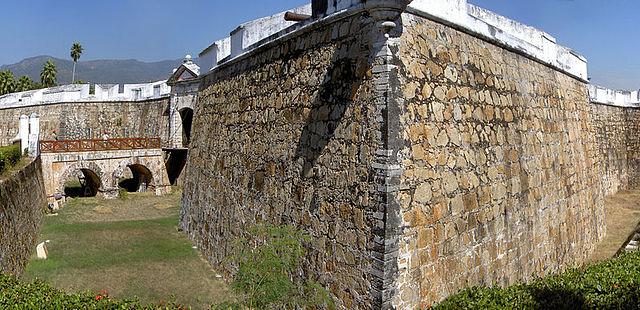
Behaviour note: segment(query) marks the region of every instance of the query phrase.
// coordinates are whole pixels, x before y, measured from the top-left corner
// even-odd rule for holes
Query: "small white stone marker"
[[[40,259],[47,259],[48,255],[46,244],[50,242],[50,240],[47,240],[37,245],[36,249],[37,251],[37,258]]]

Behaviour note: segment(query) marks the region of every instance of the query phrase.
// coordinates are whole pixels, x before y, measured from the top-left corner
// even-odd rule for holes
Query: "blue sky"
[[[0,24],[4,30],[0,34],[0,64],[14,63],[24,58],[39,55],[49,55],[68,59],[68,49],[73,42],[78,41],[86,48],[81,60],[100,59],[135,59],[150,61],[181,58],[185,53],[196,54],[216,39],[222,38],[242,22],[304,4],[307,0],[120,0],[98,1],[70,0],[30,0],[14,1],[4,0],[0,6],[1,15]],[[614,88],[640,89],[640,48],[639,31],[640,0],[468,0],[473,3],[529,25],[542,29],[557,38],[558,42],[579,52],[588,58],[590,75],[593,82]]]

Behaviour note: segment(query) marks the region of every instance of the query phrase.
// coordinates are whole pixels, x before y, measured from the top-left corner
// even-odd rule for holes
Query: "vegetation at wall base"
[[[234,250],[235,254],[229,257],[230,261],[235,262],[238,266],[238,270],[232,283],[232,287],[238,296],[242,296],[238,302],[229,302],[212,306],[213,309],[289,309],[323,308],[334,309],[335,305],[328,292],[320,285],[313,281],[297,279],[296,275],[306,254],[304,243],[309,242],[310,237],[303,232],[291,226],[257,225],[249,230],[250,239],[242,238],[235,240]]]
[[[623,254],[616,258],[581,268],[572,269],[559,274],[537,279],[528,284],[518,284],[504,288],[473,287],[450,297],[437,305],[432,309],[579,309],[640,309],[640,251]]]
[[[129,193],[126,189],[122,188],[119,188],[118,191],[118,196],[119,198],[124,200],[128,198],[129,194]]]
[[[0,147],[0,173],[10,168],[15,165],[21,160],[20,144],[10,146]]]

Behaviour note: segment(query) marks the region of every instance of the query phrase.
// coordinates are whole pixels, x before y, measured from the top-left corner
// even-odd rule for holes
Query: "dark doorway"
[[[182,135],[183,147],[188,147],[191,137],[191,133],[193,117],[193,110],[190,108],[185,108],[179,111],[181,117],[182,123],[182,130],[183,128]]]
[[[171,185],[179,185],[180,176],[186,164],[187,160],[187,149],[177,149],[175,150],[171,150],[166,152],[167,159],[165,164],[167,171],[169,179]]]

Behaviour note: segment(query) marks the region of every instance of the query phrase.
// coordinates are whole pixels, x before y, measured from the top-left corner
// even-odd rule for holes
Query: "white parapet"
[[[222,39],[215,42],[199,54],[199,58],[202,66],[204,70],[208,71],[216,67],[219,62],[223,59],[227,57],[231,54],[231,37],[226,38]]]
[[[119,85],[117,84],[95,84],[94,93],[94,95],[98,101],[106,101],[110,98],[114,98],[118,95],[119,91]]]
[[[231,45],[231,58],[235,57],[247,51],[252,49],[254,44],[297,23],[292,21],[286,21],[284,17],[286,12],[281,12],[276,14],[251,21],[242,24],[232,31],[230,39]],[[310,4],[309,4],[289,10],[289,11],[300,14],[311,15],[312,13],[312,9]]]
[[[467,0],[413,0],[407,9],[409,13],[421,16],[443,23],[527,56],[584,81],[588,81],[587,66],[587,59],[572,50],[556,43],[556,39],[547,33],[530,26],[525,25],[490,11],[468,3]],[[233,31],[230,37],[215,42],[202,52],[200,56],[204,61],[204,68],[211,70],[223,61],[228,61],[271,41],[278,39],[279,35],[294,32],[299,28],[290,27],[298,23],[284,20],[283,12],[242,24]],[[312,5],[307,5],[289,10],[300,14],[313,15],[315,19],[363,8],[364,0],[312,0]]]
[[[636,90],[632,91],[620,90],[614,90],[599,86],[595,85],[588,85],[591,103],[595,103],[604,104],[622,107],[640,107],[640,91]]]
[[[74,84],[16,93],[7,94],[0,97],[0,109],[5,109],[62,103],[85,102],[93,102],[104,101],[108,102],[119,101],[125,102],[157,99],[169,96],[171,91],[170,86],[166,85],[166,81],[158,81],[158,82],[135,84],[122,84],[122,92],[120,92],[121,87],[117,84],[96,84],[94,94],[90,92],[91,84]]]
[[[587,64],[586,58],[572,50],[556,43],[556,39],[545,32],[510,19],[490,11],[468,3],[464,0],[414,0],[409,6],[408,12],[426,17],[461,29],[470,34],[475,35],[528,56],[584,81],[588,81]]]
[[[340,12],[356,6],[362,4],[364,0],[312,0],[312,5],[317,6],[314,10],[313,15],[317,17],[321,17],[326,16]],[[320,8],[323,11],[319,11]]]

